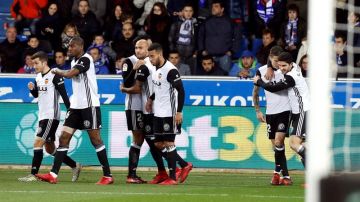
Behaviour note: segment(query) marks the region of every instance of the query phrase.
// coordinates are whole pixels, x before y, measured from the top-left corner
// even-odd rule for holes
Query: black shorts
[[[301,112],[303,113],[296,114],[292,114],[292,119],[291,117],[292,123],[292,130],[291,135],[295,135],[303,139],[305,139],[306,135],[306,117],[307,112]]]
[[[174,141],[175,139],[176,134],[179,134],[179,128],[181,128],[181,125],[176,126],[175,119],[172,117],[158,117],[154,116],[153,127],[155,137],[155,141]]]
[[[290,118],[291,112],[289,111],[285,111],[278,114],[276,114],[266,115],[267,130],[267,134],[269,139],[275,139],[275,136],[276,132],[280,132],[285,133],[288,137],[289,129]]]
[[[142,111],[134,110],[127,110],[125,111],[126,115],[128,130],[134,131],[137,130],[143,130],[144,126],[144,116]]]
[[[55,135],[59,124],[59,120],[51,119],[43,119],[45,120],[40,120],[39,122],[37,131],[36,136],[41,138],[45,141],[47,142],[51,142],[55,141]]]
[[[76,129],[83,130],[88,130],[99,129],[102,127],[101,124],[101,114],[100,107],[88,107],[90,108],[80,109],[72,109],[70,108],[67,112],[65,119],[64,126],[65,126]]]
[[[144,129],[145,138],[149,138],[153,139],[154,137],[153,125],[154,123],[154,114],[144,114],[143,117],[144,126],[143,131]]]

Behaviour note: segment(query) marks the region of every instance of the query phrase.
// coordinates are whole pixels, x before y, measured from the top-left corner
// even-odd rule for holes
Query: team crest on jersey
[[[162,74],[160,72],[158,75],[159,80],[160,79],[162,78]]]
[[[89,128],[90,126],[90,121],[89,120],[85,120],[84,123],[83,123],[85,128]]]
[[[149,133],[151,130],[151,126],[150,125],[146,125],[145,128],[145,132]]]
[[[164,131],[169,131],[170,129],[170,125],[167,123],[166,122],[163,126]]]
[[[45,84],[48,84],[49,81],[47,77],[45,80]]]
[[[37,132],[35,133],[40,134],[41,134],[42,130],[42,129],[43,128],[39,127],[37,128]]]
[[[285,127],[286,126],[282,123],[281,122],[278,126],[278,130],[283,130]]]
[[[128,67],[128,66],[125,62],[122,67],[122,71],[127,71]]]

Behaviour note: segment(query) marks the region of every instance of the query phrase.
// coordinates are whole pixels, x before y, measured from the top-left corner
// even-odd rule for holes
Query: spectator
[[[36,35],[32,35],[28,37],[27,46],[24,51],[24,57],[23,57],[24,59],[26,55],[30,55],[31,56],[37,52],[39,51],[50,52],[51,49],[46,48],[42,45],[41,45],[39,40],[37,36]]]
[[[50,3],[46,11],[43,16],[36,24],[36,34],[39,38],[41,40],[45,40],[49,42],[50,42],[52,50],[53,49],[58,49],[60,46],[60,39],[61,31],[63,24],[58,11],[58,5],[55,3]]]
[[[115,52],[116,52],[119,57],[126,58],[134,54],[135,53],[134,51],[135,47],[133,43],[133,40],[135,37],[134,33],[135,34],[134,30],[133,25],[129,23],[124,23],[122,29],[122,36],[119,41],[114,41],[111,46]]]
[[[107,19],[105,25],[105,31],[104,29],[105,35],[104,33],[105,40],[110,41],[114,41],[119,39],[121,35],[122,27],[122,18],[121,18],[123,14],[122,8],[120,5],[116,5],[111,13]]]
[[[22,64],[22,56],[24,47],[22,43],[16,38],[17,34],[16,28],[14,27],[9,27],[6,31],[6,39],[2,42],[0,44],[0,51],[4,56],[2,64],[3,65],[2,72],[7,73],[15,73],[18,71]]]
[[[103,63],[108,65],[111,63],[115,62],[116,57],[116,53],[108,44],[105,40],[103,36],[104,35],[98,34],[96,35],[95,36],[93,42],[90,46],[87,51],[89,54],[90,49],[94,48],[95,47],[99,49],[101,53],[101,57],[100,57]]]
[[[70,63],[66,61],[67,54],[66,54],[65,50],[56,50],[54,56],[55,54],[55,64],[50,68],[57,68],[63,70],[67,70],[71,69]]]
[[[301,60],[300,58],[299,66],[301,69],[301,70],[303,77],[307,77],[308,65],[308,56],[306,53],[304,56],[302,56]]]
[[[46,7],[48,2],[47,0],[14,0],[11,6],[10,11],[11,11],[11,15],[15,20],[15,24],[16,28],[19,33],[23,31],[24,28],[30,28],[32,34],[35,34],[35,23],[41,16],[41,9]]]
[[[157,2],[161,2],[162,3],[165,5],[167,5],[167,1],[169,0],[133,0],[133,2],[134,6],[138,9],[142,9],[143,7],[143,14],[142,12],[141,16],[136,22],[137,25],[144,26],[145,21],[147,17],[151,12],[155,3]]]
[[[75,24],[71,23],[70,23],[66,25],[61,35],[62,44],[62,48],[65,49],[67,49],[69,46],[71,39],[75,37],[76,36],[80,36],[80,35]]]
[[[345,78],[349,75],[347,75],[347,70],[348,60],[346,48],[347,42],[345,35],[346,34],[339,31],[335,33],[335,42],[334,47],[336,55],[337,73],[337,78]]]
[[[3,64],[5,56],[4,54],[0,52],[0,74],[4,68]]]
[[[298,52],[297,58],[296,60],[296,64],[299,64],[299,62],[302,57],[303,56],[308,53],[308,46],[307,37],[305,37],[304,39],[303,37],[301,44],[302,44]]]
[[[109,69],[107,65],[101,60],[101,52],[99,48],[95,47],[94,47],[90,49],[89,52],[92,57],[94,61],[95,69],[95,73],[98,74],[109,74]]]
[[[301,45],[302,40],[306,37],[307,33],[307,26],[305,20],[300,17],[299,10],[298,6],[295,4],[290,4],[288,7],[288,19],[282,26],[280,36],[281,36],[279,45],[283,46],[285,50],[286,50],[291,54],[293,58],[296,58]]]
[[[71,21],[72,17],[72,15],[71,8],[72,10],[73,2],[75,0],[54,0],[57,2],[59,15],[61,16],[62,22],[62,28]]]
[[[119,55],[116,57],[115,68],[117,76],[118,75],[122,75],[123,71],[122,70],[122,66],[125,59],[126,58],[124,58]]]
[[[96,33],[100,33],[100,25],[94,13],[90,10],[89,6],[89,2],[86,0],[79,0],[78,5],[78,12],[74,17],[72,21],[76,26],[80,34],[81,38],[85,39],[84,40],[84,48],[86,49],[91,43],[93,38]]]
[[[181,76],[190,75],[191,75],[191,71],[189,65],[185,64],[180,62],[180,57],[179,52],[175,51],[170,51],[168,60],[175,66],[176,66]]]
[[[216,66],[214,59],[209,55],[205,55],[207,56],[203,56],[201,60],[201,70],[200,75],[209,76],[225,76],[225,72],[220,68]]]
[[[106,0],[85,0],[88,2],[88,6],[94,15],[95,14],[97,20],[102,26],[104,23],[103,19],[104,19],[106,12]],[[77,14],[79,7],[78,7],[81,0],[74,0],[72,8],[72,13],[73,15],[77,15]]]
[[[172,20],[172,21],[176,21],[180,16],[180,18],[183,17],[183,13],[182,11],[185,5],[189,4],[192,1],[186,0],[168,0],[168,1],[166,5],[168,12],[169,13]]]
[[[257,52],[256,57],[257,58],[259,63],[263,65],[267,64],[267,59],[269,55],[270,51],[271,48],[276,45],[276,43],[274,35],[272,31],[268,29],[266,29],[263,31],[262,40],[262,45],[259,51]]]
[[[183,8],[179,17],[179,20],[173,23],[171,26],[168,38],[169,39],[170,51],[177,50],[181,58],[181,61],[190,66],[193,73],[195,68],[196,46],[196,39],[197,33],[196,35],[197,22],[195,18],[193,18],[193,12],[194,14],[193,8],[190,4],[186,4]]]
[[[27,53],[25,57],[25,65],[21,68],[19,69],[17,73],[28,74],[34,74],[36,73],[35,70],[34,64],[31,58],[32,54],[31,53]]]
[[[252,52],[248,50],[244,50],[240,58],[237,63],[234,63],[231,70],[229,74],[231,76],[235,76],[240,78],[241,79],[248,79],[253,78],[256,74],[257,69],[261,66],[257,61],[257,60]]]
[[[353,44],[352,44],[354,48],[360,48],[360,13],[350,12],[349,11],[348,22],[353,29],[354,33],[353,40]],[[355,71],[358,71],[355,73],[355,77],[360,77],[360,68],[356,68],[359,67],[360,67],[360,54],[359,52],[355,52],[354,55],[354,63]]]
[[[167,56],[169,52],[169,48],[168,37],[171,24],[171,22],[165,6],[164,3],[158,2],[156,2],[153,7],[150,14],[146,18],[144,30],[150,37],[152,41],[161,44],[163,48],[163,52],[165,57]]]
[[[238,50],[238,44],[240,44],[240,37],[239,28],[235,27],[230,18],[224,15],[224,5],[222,1],[218,0],[213,0],[211,6],[212,4],[212,16],[207,19],[204,24],[200,27],[199,34],[198,49],[203,56],[209,55],[214,56],[215,61],[219,64],[219,66],[227,75],[230,70],[231,64],[231,55]]]

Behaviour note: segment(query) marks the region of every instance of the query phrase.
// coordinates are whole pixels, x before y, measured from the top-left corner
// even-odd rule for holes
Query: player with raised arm
[[[267,124],[267,131],[268,137],[271,141],[273,148],[274,152],[275,164],[275,169],[270,183],[273,185],[291,185],[292,181],[289,174],[287,166],[287,162],[285,152],[285,138],[288,134],[289,121],[291,112],[290,111],[290,107],[288,95],[286,90],[281,91],[277,92],[272,92],[265,90],[266,102],[266,116],[260,111],[259,100],[259,93],[260,87],[254,84],[253,93],[253,98],[256,115],[258,120]],[[284,78],[284,76],[280,70],[278,70],[278,57],[284,50],[279,46],[275,46],[271,48],[268,60],[268,64],[263,66],[258,69],[256,74],[260,77],[267,83],[276,83],[282,81]],[[268,68],[272,68],[274,72],[274,77],[268,81],[265,75],[267,74]],[[284,176],[281,178],[280,173]]]
[[[35,71],[38,73],[34,82],[29,82],[27,86],[34,98],[38,98],[39,116],[39,122],[34,144],[34,152],[31,169],[31,174],[17,179],[20,181],[25,182],[38,181],[35,176],[38,172],[43,159],[43,146],[45,145],[46,152],[54,156],[56,151],[54,142],[55,140],[55,135],[59,124],[60,116],[60,109],[59,98],[61,97],[67,109],[69,109],[70,103],[66,91],[63,78],[57,75],[52,74],[48,65],[48,55],[44,52],[41,51],[34,54],[31,58],[33,60]],[[74,183],[78,179],[81,169],[81,165],[69,157],[70,156],[64,155],[64,163],[72,168],[72,180]]]
[[[266,83],[258,75],[254,79],[254,83],[257,85],[262,87],[266,90],[272,92],[278,92],[287,89],[292,113],[291,117],[292,125],[293,129],[290,135],[290,146],[295,152],[301,156],[301,160],[305,168],[305,147],[303,143],[306,137],[306,116],[307,112],[310,108],[309,104],[310,102],[309,89],[306,82],[304,77],[302,76],[301,69],[298,65],[294,63],[291,54],[287,52],[284,52],[279,55],[278,60],[278,66],[281,71],[284,75],[284,79],[276,83]]]
[[[50,173],[46,174],[37,174],[36,176],[42,180],[53,184],[57,183],[57,178],[62,162],[68,151],[70,141],[76,130],[86,130],[90,138],[92,144],[95,148],[97,155],[103,171],[103,175],[99,181],[95,184],[102,185],[112,184],[114,181],[111,174],[105,147],[100,135],[101,122],[100,105],[97,82],[94,64],[92,57],[88,54],[84,52],[84,42],[82,38],[78,37],[74,37],[71,41],[68,50],[69,55],[73,57],[70,70],[60,70],[56,68],[51,71],[55,74],[67,78],[72,78],[72,83],[73,95],[70,101],[71,104],[66,117],[59,143],[52,168]]]

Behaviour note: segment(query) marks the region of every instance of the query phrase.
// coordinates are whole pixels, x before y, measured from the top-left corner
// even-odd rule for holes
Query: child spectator
[[[116,57],[116,52],[113,50],[112,49],[105,40],[103,36],[104,35],[98,34],[96,35],[95,36],[93,42],[89,47],[87,51],[89,54],[90,52],[90,50],[95,47],[98,48],[101,53],[101,55],[100,57],[102,62],[105,64],[109,65],[110,63],[115,61]]]
[[[32,54],[28,53],[27,55],[26,53],[25,60],[25,65],[19,69],[17,73],[28,74],[33,74],[37,73],[35,71],[34,65],[31,58]]]
[[[76,36],[80,36],[80,35],[75,24],[71,23],[70,23],[66,25],[61,35],[62,43],[62,47],[63,49],[67,49],[72,38],[74,38]]]
[[[229,76],[235,76],[240,78],[241,79],[248,79],[253,78],[256,74],[257,69],[261,66],[257,61],[257,60],[252,52],[248,50],[244,50],[240,58],[237,63],[234,63],[230,72],[229,71]]]
[[[90,49],[89,52],[92,57],[94,61],[95,69],[95,73],[98,74],[109,74],[109,69],[107,65],[101,60],[101,52],[99,48],[95,47],[94,47]]]

